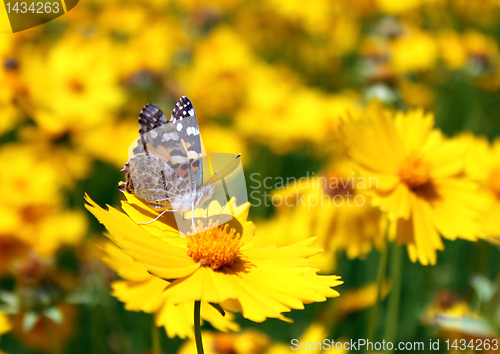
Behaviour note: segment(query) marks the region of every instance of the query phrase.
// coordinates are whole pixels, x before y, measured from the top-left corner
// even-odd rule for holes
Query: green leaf
[[[43,311],[43,315],[48,318],[52,320],[53,322],[57,324],[61,324],[63,322],[64,318],[63,314],[62,313],[59,308],[55,307],[51,307],[49,308],[48,308]]]
[[[39,320],[40,316],[38,312],[30,311],[25,314],[23,318],[22,328],[24,332],[30,332]]]
[[[490,300],[493,296],[496,290],[496,285],[482,274],[476,274],[472,276],[472,277],[470,282],[478,297],[482,302],[486,302]]]

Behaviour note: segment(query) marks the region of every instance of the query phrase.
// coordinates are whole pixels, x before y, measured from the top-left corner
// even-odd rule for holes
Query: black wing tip
[[[160,110],[158,106],[152,103],[146,103],[148,104],[144,105],[140,112],[140,115],[143,114],[146,109],[150,108],[154,108]]]
[[[177,103],[177,105],[182,106],[186,106],[186,105],[191,107],[193,106],[191,101],[190,100],[187,96],[183,95],[184,96],[181,96]]]

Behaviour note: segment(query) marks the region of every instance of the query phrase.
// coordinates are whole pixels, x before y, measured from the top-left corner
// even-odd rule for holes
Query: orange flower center
[[[232,227],[229,231],[229,224],[223,226],[211,228],[207,230],[189,237],[189,240],[187,246],[188,250],[187,254],[194,260],[200,263],[204,266],[207,266],[214,270],[227,265],[231,265],[237,257],[239,253],[241,237]],[[212,226],[210,223],[208,227]]]
[[[415,156],[410,155],[406,160],[401,163],[399,171],[399,175],[402,181],[410,188],[417,188],[423,185],[429,181],[430,173],[430,168],[428,164],[420,158]]]
[[[490,186],[493,192],[500,198],[500,168],[495,168],[491,173],[488,180]]]

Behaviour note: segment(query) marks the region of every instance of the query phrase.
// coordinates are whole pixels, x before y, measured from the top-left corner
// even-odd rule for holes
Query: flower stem
[[[403,247],[394,245],[391,256],[391,293],[388,302],[388,307],[386,321],[386,329],[384,339],[389,342],[394,342],[396,338],[398,324],[401,293],[402,267],[403,251],[402,252]]]
[[[161,354],[161,344],[160,331],[155,322],[155,319],[153,315],[152,328],[152,353],[155,354]]]
[[[43,325],[48,339],[52,354],[60,354],[61,352],[58,344],[56,340],[55,334],[50,320],[46,317],[42,316]]]
[[[194,323],[195,339],[196,343],[197,351],[198,354],[204,354],[201,331],[201,318],[200,314],[201,310],[201,302],[199,301],[195,301],[194,312]]]
[[[386,232],[385,238],[385,242],[383,251],[381,255],[377,279],[377,296],[376,301],[373,307],[370,315],[369,324],[367,335],[367,339],[370,341],[374,340],[377,325],[378,313],[382,295],[382,286],[384,282],[385,275],[387,266],[388,252],[389,247],[388,238]]]

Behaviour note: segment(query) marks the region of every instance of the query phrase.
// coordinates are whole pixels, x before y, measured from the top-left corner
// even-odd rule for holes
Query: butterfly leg
[[[192,203],[192,209],[191,207],[192,211],[191,216],[192,226],[194,234],[198,233],[196,231],[194,220],[194,203]]]

